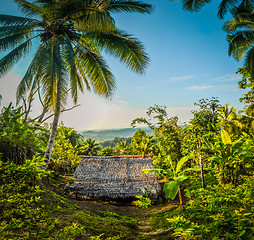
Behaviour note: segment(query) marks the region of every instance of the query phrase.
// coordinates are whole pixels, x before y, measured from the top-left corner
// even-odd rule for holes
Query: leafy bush
[[[140,195],[136,196],[137,200],[132,202],[134,203],[132,204],[136,204],[135,205],[144,209],[145,208],[149,208],[147,207],[151,206],[151,200],[147,197]]]
[[[54,144],[53,151],[51,157],[51,161],[48,168],[52,169],[57,172],[63,174],[70,173],[74,172],[75,168],[78,166],[80,158],[76,149],[65,136],[58,136]]]
[[[33,126],[27,123],[24,123],[22,120],[21,108],[14,109],[11,103],[8,107],[3,109],[0,115],[0,153],[2,153],[2,161],[6,162],[11,161],[17,164],[23,164],[26,158],[32,159],[35,154],[37,156],[42,154],[45,147],[45,140],[47,137],[47,130],[44,129],[37,126]]]
[[[4,162],[0,161],[0,231],[0,236],[4,239],[59,239],[58,236],[62,236],[62,239],[69,239],[70,236],[79,236],[83,228],[76,226],[65,226],[59,229],[59,222],[57,218],[51,217],[52,213],[60,212],[67,207],[70,207],[69,203],[62,197],[48,190],[42,188],[38,183],[41,178],[47,175],[45,171],[38,168],[44,163],[43,159],[37,157],[31,160],[26,160],[23,165],[17,165],[13,163]]]
[[[190,199],[183,210],[181,207],[174,212],[167,213],[163,215],[157,215],[154,220],[156,225],[158,225],[167,228],[173,227],[175,237],[180,236],[186,239],[254,239],[254,181],[253,177],[245,178],[245,183],[236,187],[229,184],[224,186],[220,185],[211,186],[204,189],[186,190],[186,196]]]

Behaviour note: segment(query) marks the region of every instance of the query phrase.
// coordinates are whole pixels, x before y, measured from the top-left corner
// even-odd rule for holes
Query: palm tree
[[[241,8],[246,8],[244,7],[252,8],[254,7],[253,2],[250,0],[243,0],[239,1],[233,0],[222,0],[219,5],[218,7],[218,11],[217,15],[219,19],[223,19],[225,17],[226,13],[230,12],[236,8],[236,7]],[[211,0],[182,0],[183,8],[185,10],[193,12],[197,12],[205,5],[213,1]]]
[[[156,142],[154,138],[152,137],[154,136],[147,135],[143,137],[139,147],[143,157],[145,157],[145,154],[153,153],[153,152],[156,147]]]
[[[116,152],[120,154],[120,155],[124,155],[128,153],[128,149],[127,140],[122,140],[122,141],[116,144],[115,148]]]
[[[252,104],[248,106],[247,106],[243,112],[244,114],[242,115],[240,121],[241,119],[242,127],[243,125],[242,131],[246,132],[248,134],[253,136],[254,132],[254,105]]]
[[[21,58],[31,52],[33,42],[37,49],[33,58],[26,72],[17,89],[17,102],[27,92],[33,92],[38,86],[42,89],[44,105],[50,106],[54,114],[51,133],[45,154],[46,164],[45,168],[47,168],[54,142],[59,119],[60,112],[66,103],[68,88],[70,88],[73,101],[77,102],[79,91],[83,93],[85,89],[89,90],[93,89],[94,92],[107,98],[111,97],[115,88],[115,80],[104,59],[100,53],[101,50],[118,58],[123,63],[132,70],[138,73],[143,73],[148,62],[148,58],[141,43],[136,39],[116,28],[114,20],[109,14],[119,12],[130,12],[149,13],[152,6],[135,0],[60,0],[38,0],[29,2],[25,0],[14,0],[19,6],[25,16],[21,17],[5,15],[0,15],[0,50],[5,51],[11,50],[7,55],[0,60],[0,77],[7,73]]]
[[[239,129],[243,128],[242,127],[240,120],[237,115],[236,110],[234,107],[229,108],[229,104],[227,104],[224,106],[219,107],[218,112],[218,122],[221,128],[222,128],[228,132],[231,133],[236,132],[234,133],[239,133]]]
[[[230,56],[232,55],[235,59],[240,60],[244,57],[244,62],[245,68],[250,74],[252,79],[254,76],[254,15],[253,8],[246,8],[244,9],[237,9],[234,11],[233,18],[225,23],[224,29],[228,34],[227,38],[229,43],[229,47],[228,52]]]
[[[101,145],[97,143],[92,139],[90,138],[86,140],[81,146],[80,148],[79,146],[79,153],[82,155],[92,156],[96,156],[101,149]]]

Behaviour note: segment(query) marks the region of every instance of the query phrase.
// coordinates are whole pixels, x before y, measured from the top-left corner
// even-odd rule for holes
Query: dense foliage
[[[88,213],[77,213],[74,218],[78,220],[66,226],[60,226],[56,218],[49,217],[53,209],[56,214],[60,214],[64,205],[69,203],[60,200],[58,195],[52,193],[40,183],[42,179],[56,179],[73,172],[78,165],[81,155],[97,155],[152,154],[154,162],[159,178],[163,180],[165,197],[173,200],[177,195],[181,205],[186,204],[183,208],[155,217],[154,222],[156,227],[172,228],[174,238],[197,239],[249,239],[254,238],[253,227],[253,179],[254,165],[253,161],[254,147],[254,137],[246,124],[246,115],[237,114],[237,110],[227,105],[221,106],[216,98],[202,99],[196,104],[200,108],[193,113],[193,117],[187,125],[180,126],[176,117],[168,118],[166,114],[166,108],[156,105],[148,110],[150,118],[147,123],[153,131],[153,135],[149,135],[139,128],[128,143],[125,139],[111,147],[102,148],[100,144],[91,139],[84,140],[78,132],[61,124],[58,129],[49,167],[51,171],[46,172],[39,167],[44,165],[43,152],[49,131],[41,126],[23,121],[23,117],[20,108],[15,108],[10,105],[2,110],[0,117],[1,131],[1,143],[0,153],[2,158],[0,172],[1,201],[0,208],[4,213],[1,217],[1,230],[6,238],[21,236],[28,239],[46,238],[50,235],[53,239],[57,234],[64,239],[70,239],[66,236],[72,233],[74,237],[86,236],[88,230],[84,227],[84,219],[88,218]],[[135,204],[146,209],[151,203],[147,196],[138,196]],[[11,155],[7,154],[3,144],[7,144],[13,150]],[[113,235],[125,239],[121,230],[117,230]],[[55,205],[48,204],[44,196],[49,196]],[[101,234],[107,229],[100,231],[91,228],[95,235]],[[153,118],[160,120],[153,124]],[[144,118],[135,121],[146,122]]]
[[[145,124],[151,129],[152,135],[138,129],[132,137],[127,139],[119,138],[101,144],[90,138],[85,140],[77,131],[62,124],[58,126],[59,116],[66,102],[69,86],[76,105],[78,90],[92,89],[99,94],[110,98],[115,88],[114,78],[100,53],[110,53],[136,72],[142,74],[149,60],[141,43],[134,38],[117,29],[114,21],[110,14],[114,12],[129,12],[150,13],[151,5],[136,1],[111,1],[98,3],[93,1],[60,1],[44,0],[32,1],[16,0],[26,17],[0,15],[0,49],[6,54],[0,61],[0,76],[6,73],[19,60],[31,50],[31,43],[37,38],[38,48],[28,69],[18,88],[17,99],[29,99],[25,110],[20,107],[15,108],[11,103],[0,112],[0,239],[133,239],[137,223],[136,219],[121,216],[111,212],[102,212],[94,213],[78,210],[76,205],[50,190],[58,191],[59,185],[73,182],[74,178],[69,178],[65,175],[74,172],[82,155],[94,156],[121,155],[152,155],[155,169],[143,169],[143,173],[156,172],[164,184],[163,190],[166,199],[174,200],[178,196],[179,208],[156,215],[153,219],[154,228],[170,229],[174,239],[254,239],[254,120],[254,92],[253,3],[249,1],[222,1],[217,15],[222,19],[229,10],[233,17],[223,25],[228,34],[229,54],[238,60],[245,58],[244,65],[238,72],[243,76],[238,87],[250,90],[240,99],[246,106],[240,113],[228,104],[222,106],[217,98],[203,99],[194,104],[199,108],[193,114],[192,119],[185,125],[180,124],[177,117],[169,117],[165,106],[155,105],[147,109],[147,118],[135,118],[131,125]],[[39,123],[28,121],[32,98],[38,90],[43,107],[42,117],[51,109],[55,112],[49,139],[50,130]],[[197,11],[210,0],[183,0],[183,5],[186,10]],[[151,205],[151,201],[146,194],[137,198],[136,205],[146,209]],[[145,236],[137,236],[137,239],[145,239]],[[63,183],[55,184],[60,179]],[[67,221],[62,216],[68,216]],[[63,188],[59,193],[64,194]],[[49,166],[48,171],[43,170]]]

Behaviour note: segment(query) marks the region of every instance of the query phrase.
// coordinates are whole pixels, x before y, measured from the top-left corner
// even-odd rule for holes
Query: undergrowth
[[[177,240],[179,236],[183,239],[206,239],[208,240],[223,239],[227,240],[232,239],[254,239],[254,182],[253,178],[246,178],[244,184],[237,186],[229,185],[216,185],[210,186],[205,189],[200,188],[191,190],[186,189],[186,195],[189,199],[188,203],[183,207],[180,207],[172,211],[154,216],[153,223],[154,228],[162,228],[167,229],[172,228],[173,235]]]
[[[61,239],[89,239],[100,240],[105,239],[109,240],[120,239],[135,239],[139,239],[136,235],[136,229],[137,219],[119,215],[112,212],[100,212],[96,214],[88,211],[82,211],[70,200],[54,192],[42,183],[49,182],[49,177],[45,171],[37,167],[43,163],[38,159],[28,160],[22,165],[17,165],[13,163],[4,163],[0,160],[0,239]],[[51,178],[52,186],[54,186],[54,179]],[[41,178],[47,178],[47,181],[42,181]]]

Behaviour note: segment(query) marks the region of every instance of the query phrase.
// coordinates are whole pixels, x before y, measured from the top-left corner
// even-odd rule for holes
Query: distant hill
[[[97,142],[102,142],[107,140],[111,140],[117,137],[121,137],[125,138],[132,137],[138,128],[124,128],[122,129],[112,129],[94,130],[80,131],[85,140],[89,138],[91,138],[95,140]],[[146,133],[150,134],[152,133],[151,129],[147,127],[142,127],[144,128],[139,128],[145,131]]]

